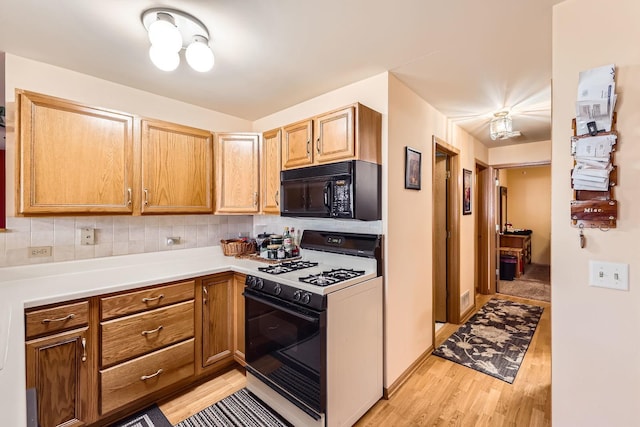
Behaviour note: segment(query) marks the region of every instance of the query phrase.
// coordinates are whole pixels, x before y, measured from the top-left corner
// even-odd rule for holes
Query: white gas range
[[[247,277],[245,291],[245,345],[247,365],[247,388],[294,425],[309,426],[353,425],[382,395],[382,315],[381,236],[364,234],[340,233],[305,230],[301,243],[303,259],[273,266],[262,267]]]

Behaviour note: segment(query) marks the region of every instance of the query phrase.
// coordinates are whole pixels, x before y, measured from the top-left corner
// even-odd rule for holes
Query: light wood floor
[[[426,426],[549,426],[551,414],[551,371],[550,304],[542,302],[500,295],[495,297],[541,306],[545,308],[538,327],[514,383],[510,384],[436,356],[430,356],[389,400],[381,400],[360,419],[355,426]],[[191,391],[168,402],[161,402],[159,406],[170,421],[174,424],[245,386],[245,379],[241,370],[233,370]],[[436,346],[457,330],[458,326],[447,324],[436,334]],[[492,296],[478,296],[477,307],[481,307]]]

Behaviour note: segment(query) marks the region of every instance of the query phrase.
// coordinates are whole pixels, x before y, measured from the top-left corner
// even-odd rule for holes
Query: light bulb
[[[163,71],[174,71],[178,66],[180,62],[180,58],[178,53],[165,49],[159,47],[155,45],[152,45],[149,50],[149,55],[151,60],[156,67]]]
[[[152,45],[173,52],[178,52],[182,47],[182,37],[180,32],[174,24],[171,15],[164,13],[158,13],[158,19],[150,24],[148,30],[149,39]]]
[[[185,55],[187,62],[195,71],[202,72],[206,72],[212,69],[214,64],[214,56],[212,51],[207,44],[207,38],[200,36],[196,36],[191,44],[187,47]]]

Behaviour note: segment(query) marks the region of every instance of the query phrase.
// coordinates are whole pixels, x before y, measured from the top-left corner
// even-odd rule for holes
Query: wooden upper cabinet
[[[261,151],[261,178],[260,182],[261,194],[261,212],[267,214],[280,214],[280,182],[281,160],[281,129],[277,129],[262,133],[263,137]]]
[[[216,135],[215,151],[216,173],[216,206],[215,213],[226,214],[240,213],[249,214],[259,212],[259,157],[260,135],[253,133],[221,133]]]
[[[132,213],[133,167],[133,116],[100,108],[90,107],[59,99],[26,91],[17,91],[18,112],[17,135],[18,170],[16,175],[18,180],[17,206],[20,214],[92,213]]]
[[[211,132],[161,121],[144,119],[142,123],[141,163],[142,171],[141,193],[142,203],[141,210],[142,214],[167,213],[213,213],[213,138]]]
[[[283,127],[282,132],[282,169],[290,169],[309,165],[313,164],[313,150],[312,143],[313,121],[311,119],[302,121]]]
[[[352,159],[355,155],[354,118],[354,107],[349,107],[344,109],[326,114],[318,117],[314,121],[314,130],[316,157],[316,163],[322,163]]]
[[[287,126],[283,128],[282,153],[282,170],[291,169],[305,166],[322,164],[348,160],[361,160],[381,164],[381,114],[361,104],[357,103]]]

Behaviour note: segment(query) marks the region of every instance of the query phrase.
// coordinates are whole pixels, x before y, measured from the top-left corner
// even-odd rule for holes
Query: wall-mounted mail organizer
[[[618,215],[618,204],[614,196],[614,189],[618,183],[618,169],[615,163],[615,153],[618,142],[618,134],[615,128],[616,116],[614,112],[610,131],[591,132],[591,134],[577,135],[576,119],[573,119],[572,124],[574,135],[571,139],[571,153],[574,158],[574,166],[571,172],[571,184],[574,191],[574,197],[571,203],[571,219],[573,225],[581,228],[597,228],[604,230],[616,227]]]

